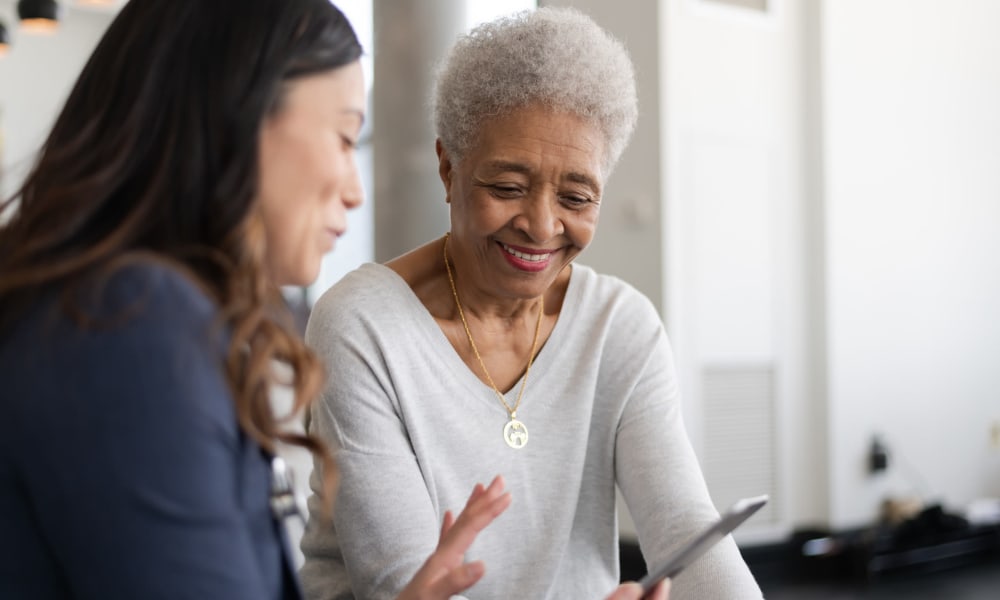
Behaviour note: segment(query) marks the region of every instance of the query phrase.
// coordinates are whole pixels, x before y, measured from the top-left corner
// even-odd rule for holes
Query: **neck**
[[[510,325],[524,321],[534,322],[538,315],[538,311],[542,308],[543,296],[528,298],[501,298],[484,291],[473,283],[476,279],[470,274],[464,274],[461,256],[457,263],[447,236],[444,241],[444,249],[443,256],[446,270],[450,270],[450,278],[466,318],[472,317],[481,322],[495,322]],[[456,306],[455,319],[459,317]]]

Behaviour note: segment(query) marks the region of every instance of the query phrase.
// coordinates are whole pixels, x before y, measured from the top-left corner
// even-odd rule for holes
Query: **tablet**
[[[653,570],[640,581],[644,593],[651,591],[662,579],[674,577],[756,512],[769,500],[767,495],[741,499],[733,504],[717,521],[692,539],[682,547],[664,564]]]

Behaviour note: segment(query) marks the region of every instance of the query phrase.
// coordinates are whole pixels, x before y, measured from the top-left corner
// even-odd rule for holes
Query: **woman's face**
[[[287,86],[282,104],[263,124],[259,144],[260,183],[259,208],[264,228],[266,244],[265,264],[271,277],[279,285],[308,285],[318,277],[322,256],[333,249],[336,239],[347,229],[346,211],[361,205],[363,194],[355,158],[355,148],[364,118],[365,99],[362,70],[359,61],[341,68],[292,81]]]
[[[537,297],[551,285],[559,274],[591,241],[596,229],[603,186],[602,159],[605,149],[601,132],[588,122],[572,114],[552,111],[541,107],[526,107],[510,114],[487,121],[481,127],[476,143],[458,164],[453,164],[439,143],[440,174],[445,185],[450,206],[452,239],[448,249],[466,265],[466,274],[481,291],[498,298],[522,299]]]

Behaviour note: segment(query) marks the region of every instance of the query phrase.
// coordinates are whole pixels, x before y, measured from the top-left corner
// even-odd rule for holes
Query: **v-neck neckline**
[[[435,352],[457,379],[474,397],[479,398],[507,414],[492,388],[480,379],[472,369],[467,365],[432,315],[406,282],[398,273],[383,264],[368,263],[390,275],[394,285],[406,291],[401,294],[406,303],[413,307],[418,315],[417,324]],[[579,266],[573,264],[561,308],[548,338],[537,352],[531,370],[533,374],[524,394],[524,404],[519,410],[530,411],[533,397],[538,402],[544,398],[532,394],[532,388],[541,383],[549,369],[561,340],[564,336],[565,323],[571,322],[578,306]],[[523,373],[503,396],[514,393],[521,387],[524,377]],[[513,405],[511,399],[507,398],[508,404]]]

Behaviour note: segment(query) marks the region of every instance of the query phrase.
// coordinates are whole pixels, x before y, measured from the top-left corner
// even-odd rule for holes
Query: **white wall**
[[[111,11],[74,9],[65,11],[60,28],[52,35],[32,35],[19,32],[13,0],[3,0],[0,4],[0,16],[7,24],[13,38],[9,53],[0,60],[0,127],[3,131],[4,142],[2,162],[2,197],[9,195],[24,176],[67,96],[79,72],[112,18]]]
[[[826,221],[828,293],[831,520],[836,525],[858,524],[872,518],[882,494],[918,493],[956,510],[978,495],[1000,495],[1000,450],[989,448],[990,421],[1000,419],[1000,70],[999,4],[993,0],[835,0],[824,4],[824,24]],[[863,467],[867,448],[873,433],[885,434],[895,466],[883,477],[870,478]]]

